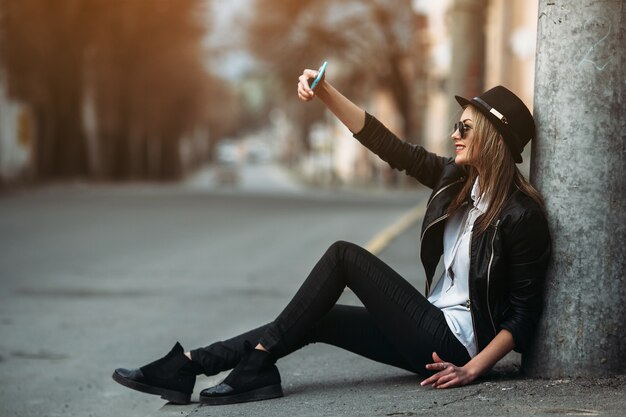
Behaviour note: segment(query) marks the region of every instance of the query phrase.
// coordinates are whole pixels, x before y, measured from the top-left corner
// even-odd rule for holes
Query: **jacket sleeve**
[[[509,311],[500,325],[501,329],[506,329],[512,333],[515,343],[515,350],[519,352],[525,352],[530,345],[542,311],[544,282],[549,260],[551,253],[551,245],[547,222],[544,214],[539,209],[524,213],[519,221],[513,227],[510,238],[511,246],[509,257],[510,264],[509,271]]]
[[[366,113],[365,125],[362,130],[353,135],[356,139],[386,162],[393,168],[400,171],[405,171],[407,175],[414,177],[420,182],[431,189],[435,187],[444,167],[450,160],[427,151],[423,147],[409,143],[400,139],[369,113]]]

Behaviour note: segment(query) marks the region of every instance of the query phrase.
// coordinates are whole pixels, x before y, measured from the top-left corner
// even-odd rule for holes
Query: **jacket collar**
[[[479,182],[479,177],[477,176],[473,185],[470,195],[472,202],[475,208],[477,208],[483,215],[487,210],[489,205],[489,201],[486,195],[480,193]]]

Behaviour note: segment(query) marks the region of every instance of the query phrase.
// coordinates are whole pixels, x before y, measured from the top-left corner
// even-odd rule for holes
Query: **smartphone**
[[[327,61],[324,61],[318,72],[318,74],[316,78],[313,81],[310,86],[310,87],[313,91],[317,85],[322,78],[323,76],[328,63]]]

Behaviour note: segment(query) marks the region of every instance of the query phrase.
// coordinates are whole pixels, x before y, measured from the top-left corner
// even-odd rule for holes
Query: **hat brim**
[[[469,105],[471,105],[477,109],[491,121],[498,131],[502,134],[505,141],[504,136],[510,133],[499,128],[500,126],[499,120],[479,103],[473,100],[469,100],[463,97],[455,95],[455,98],[459,105],[464,108]],[[514,160],[517,164],[523,162],[523,159],[520,153],[515,154],[514,152],[511,152]]]
[[[460,96],[456,96],[455,94],[455,98],[458,103],[463,107],[465,107],[468,105],[473,103],[469,100]]]

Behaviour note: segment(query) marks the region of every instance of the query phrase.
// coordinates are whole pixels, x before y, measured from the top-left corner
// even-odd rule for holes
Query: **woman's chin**
[[[464,156],[466,155],[459,154],[455,156],[455,160],[454,160],[457,165],[462,165],[466,166],[468,165],[472,165],[469,161],[469,159]]]

